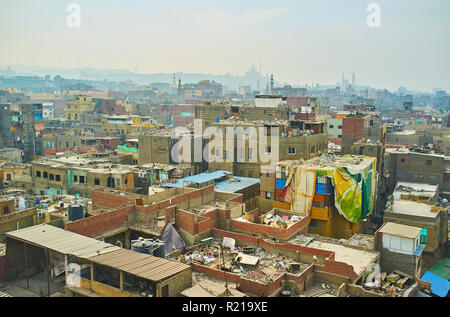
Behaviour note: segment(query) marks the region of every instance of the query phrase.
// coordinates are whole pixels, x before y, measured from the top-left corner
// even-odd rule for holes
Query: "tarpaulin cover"
[[[328,167],[321,169],[316,169],[300,165],[296,169],[294,173],[292,188],[294,193],[292,199],[291,209],[297,211],[308,214],[311,210],[315,187],[316,177],[330,177],[335,191],[335,206],[339,213],[349,221],[355,224],[362,220],[366,219],[373,209],[376,183],[376,162],[375,160],[364,169],[350,171],[345,167]],[[289,189],[286,193],[289,194]]]
[[[179,250],[183,252],[185,245],[184,241],[183,241],[178,233],[169,221],[165,227],[162,235],[161,240],[165,242],[165,250],[166,254],[170,253],[175,250]]]
[[[353,223],[357,223],[361,220],[365,220],[373,209],[375,192],[376,173],[374,169],[376,165],[375,161],[374,161],[364,169],[357,172],[351,173],[346,167],[338,167],[331,170],[317,170],[317,176],[327,176],[332,178],[332,182],[335,188],[335,206],[339,213],[345,217],[349,221]]]
[[[314,197],[315,186],[316,176],[316,170],[312,170],[300,164],[295,171],[294,182],[294,192],[292,204],[292,209],[298,211],[302,214],[309,214],[312,206],[312,201]]]

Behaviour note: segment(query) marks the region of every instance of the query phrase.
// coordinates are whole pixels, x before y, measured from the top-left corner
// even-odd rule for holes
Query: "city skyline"
[[[125,69],[142,74],[165,73],[198,73],[242,75],[255,60],[257,70],[261,61],[263,75],[273,73],[281,81],[296,85],[316,83],[335,85],[343,72],[350,81],[352,72],[357,73],[357,83],[383,89],[395,90],[402,86],[418,91],[430,91],[435,88],[450,90],[449,42],[442,40],[449,37],[450,23],[446,17],[450,4],[440,0],[426,1],[375,1],[381,8],[381,28],[370,28],[366,23],[370,1],[348,1],[344,4],[331,1],[312,3],[305,1],[257,1],[214,3],[195,1],[188,4],[178,1],[171,1],[166,4],[137,1],[131,7],[120,1],[104,2],[77,1],[81,9],[81,28],[70,28],[65,24],[70,13],[66,10],[71,1],[51,2],[46,0],[37,2],[21,1],[3,1],[0,5],[2,28],[9,30],[1,35],[4,49],[0,52],[0,63],[2,67],[18,65],[72,68]]]

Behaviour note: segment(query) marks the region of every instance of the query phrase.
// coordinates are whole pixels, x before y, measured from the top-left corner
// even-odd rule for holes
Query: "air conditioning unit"
[[[37,212],[37,216],[41,218],[45,217],[45,213],[43,212]]]

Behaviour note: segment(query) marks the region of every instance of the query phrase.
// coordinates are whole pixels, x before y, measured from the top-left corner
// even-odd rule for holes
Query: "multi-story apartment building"
[[[38,156],[43,154],[43,150],[41,138],[44,129],[42,104],[18,103],[20,104],[5,104],[1,106],[0,111],[1,143],[2,147],[8,147],[17,148],[22,151],[24,161],[28,161],[32,159],[33,156]]]
[[[66,101],[65,114],[66,112],[66,119],[70,121],[75,125],[79,125],[80,120],[83,113],[87,113],[94,112],[96,106],[96,102],[94,101],[92,96],[82,95],[75,95],[73,99]]]
[[[448,197],[450,196],[450,158],[441,154],[435,154],[433,150],[420,149],[402,149],[394,150],[389,153],[389,175],[388,184],[390,191],[393,191],[396,185],[397,181],[403,181],[436,185],[439,185],[440,192],[441,196]]]
[[[277,163],[275,173],[261,175],[260,188],[261,192],[260,207],[263,212],[275,208],[287,209],[312,218],[307,232],[333,238],[349,238],[356,233],[363,233],[368,227],[376,201],[378,179],[376,169],[375,158],[364,156],[328,156],[313,158],[304,162],[300,160],[285,160]],[[352,181],[347,182],[342,180],[351,175],[351,179],[359,179],[361,184],[359,196],[354,182],[351,186]]]
[[[261,155],[262,150],[269,156],[278,151],[278,160],[306,158],[305,159],[327,152],[328,139],[327,139],[325,122],[293,121],[280,120],[278,121],[249,121],[233,119],[228,119],[221,121],[207,124],[202,128],[214,127],[222,132],[223,140],[223,145],[224,153],[218,153],[210,142],[210,155],[221,158],[218,160],[210,161],[208,167],[210,171],[225,170],[232,172],[234,175],[246,177],[260,177],[261,166],[274,164]],[[248,133],[255,130],[258,145],[255,147],[250,137],[239,134],[239,128]],[[233,153],[228,153],[226,147],[226,143],[230,137],[233,139]],[[239,150],[243,152],[245,156],[245,160],[239,162],[238,155]],[[273,143],[272,127],[278,131]],[[260,149],[263,139],[266,140],[265,149]],[[230,127],[234,131],[233,135],[229,136]],[[238,144],[241,139],[244,141],[242,145]],[[276,145],[276,149],[271,147]]]

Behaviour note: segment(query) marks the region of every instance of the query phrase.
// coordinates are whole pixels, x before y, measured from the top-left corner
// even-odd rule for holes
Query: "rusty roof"
[[[148,280],[157,281],[165,279],[190,268],[190,266],[182,263],[169,260],[125,249],[120,249],[105,254],[95,255],[87,259],[95,263],[113,268]]]

